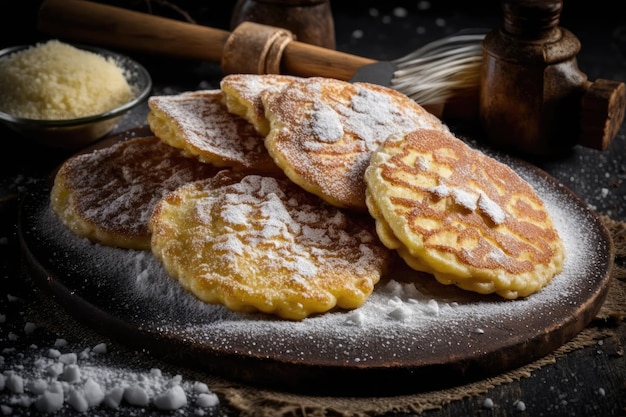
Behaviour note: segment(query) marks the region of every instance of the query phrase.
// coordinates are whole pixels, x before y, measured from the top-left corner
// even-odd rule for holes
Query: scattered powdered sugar
[[[502,208],[485,194],[481,193],[478,200],[477,204],[479,209],[484,213],[496,224],[500,224],[504,222],[506,217],[506,214]]]
[[[167,96],[151,96],[148,102],[156,118],[148,120],[155,134],[170,144],[180,147],[204,161],[224,160],[239,167],[253,168],[267,170],[273,168],[273,163],[264,146],[262,138],[253,126],[241,117],[229,112],[223,101],[223,93],[219,90],[198,90]]]
[[[106,234],[122,235],[138,239],[149,239],[148,221],[154,207],[163,196],[183,184],[212,175],[216,169],[193,158],[186,157],[182,150],[169,146],[154,136],[133,138],[129,140],[118,142],[109,147],[74,156],[63,165],[59,175],[63,181],[60,190],[70,190],[74,200],[83,202],[82,206],[57,203],[59,210],[65,210],[64,216],[68,223],[85,224],[84,228],[89,228],[92,223],[100,226]],[[111,166],[116,167],[114,175]]]
[[[406,8],[402,7],[396,7],[392,10],[392,14],[396,17],[398,17],[402,18],[407,16],[408,14],[408,12]]]
[[[311,127],[316,137],[322,142],[331,143],[337,142],[343,138],[345,131],[344,133],[343,125],[339,116],[330,106],[324,103],[315,102],[312,108],[312,116]]]
[[[3,349],[0,364],[3,370],[0,374],[0,399],[3,415],[10,415],[27,410],[44,414],[65,414],[69,408],[82,413],[97,414],[99,409],[119,410],[120,415],[138,415],[140,409],[151,408],[164,411],[173,410],[183,411],[197,415],[207,415],[220,404],[218,397],[202,382],[184,380],[182,376],[164,373],[158,368],[136,370],[129,367],[119,367],[120,357],[114,352],[107,353],[106,344],[101,344],[91,347],[76,343],[69,343],[63,339],[57,339],[54,345],[62,350],[31,345],[25,355],[9,349]]]
[[[447,126],[412,100],[394,90],[366,83],[352,83],[320,77],[313,77],[293,82],[279,94],[263,95],[266,112],[273,127],[266,139],[265,144],[273,156],[291,167],[288,175],[297,177],[323,198],[334,201],[343,207],[365,209],[365,187],[363,176],[372,154],[390,135],[406,133],[422,128],[448,131]]]
[[[488,397],[484,399],[483,403],[483,407],[488,409],[492,409],[494,407],[494,403],[492,399]]]
[[[193,200],[194,235],[184,241],[183,245],[191,245],[193,251],[218,260],[227,270],[222,275],[228,274],[237,282],[239,274],[259,276],[270,275],[259,286],[276,294],[286,294],[285,285],[277,283],[293,279],[303,286],[301,300],[305,299],[313,292],[319,297],[318,289],[323,288],[318,279],[331,271],[340,275],[345,274],[360,285],[360,277],[371,275],[377,279],[386,252],[377,241],[372,225],[359,222],[332,206],[319,204],[321,200],[288,181],[255,175],[247,175],[239,181],[217,189],[209,187],[212,182],[204,182],[210,192],[202,193]],[[351,283],[346,279],[341,287],[324,289],[331,293],[328,298],[332,303],[335,296],[341,301],[341,294]],[[187,276],[203,274],[194,270],[195,266],[181,266],[188,271]],[[245,258],[251,258],[254,265],[251,273],[245,265],[249,261]],[[267,294],[268,299],[284,296]],[[168,265],[168,257],[164,255],[164,263]],[[186,188],[195,189],[196,185],[192,184]],[[187,221],[182,227],[191,227]],[[189,278],[182,277],[183,282]],[[200,265],[207,263],[201,260]],[[159,241],[155,245],[161,247]]]
[[[435,195],[440,198],[444,198],[450,195],[450,188],[447,186],[439,184],[439,185],[429,188],[427,190]]]
[[[286,90],[293,101],[300,103],[312,102],[312,106],[303,111],[311,121],[309,127],[315,134],[304,145],[312,150],[316,149],[315,140],[331,143],[340,140],[339,135],[350,133],[362,141],[363,151],[368,152],[372,151],[380,145],[382,141],[392,134],[411,131],[418,128],[445,129],[444,125],[436,118],[415,106],[414,102],[395,95],[395,90],[384,90],[380,87],[362,83],[348,84],[355,90],[350,92],[347,100],[340,96],[348,94],[344,91],[326,91],[325,80],[320,78],[317,82],[306,82],[298,91],[295,86]],[[325,102],[323,98],[329,95],[338,98],[330,104]]]
[[[488,346],[504,346],[508,337],[518,337],[505,329],[520,328],[514,323],[530,323],[521,330],[530,339],[540,332],[529,324],[542,322],[547,326],[559,326],[561,318],[553,311],[576,307],[593,292],[604,271],[603,255],[607,249],[594,226],[590,213],[567,195],[559,186],[523,166],[515,170],[532,184],[545,203],[566,246],[565,270],[540,292],[524,299],[512,300],[481,296],[436,283],[432,277],[417,273],[404,266],[396,267],[380,282],[364,305],[354,310],[340,310],[294,322],[259,314],[244,314],[233,312],[222,306],[202,303],[171,278],[150,252],[126,250],[90,244],[87,240],[73,235],[62,226],[46,205],[26,221],[35,237],[25,239],[53,243],[54,263],[64,264],[62,283],[72,291],[116,318],[137,328],[147,339],[165,337],[180,341],[182,350],[193,345],[190,355],[225,351],[235,355],[293,361],[306,363],[320,356],[344,366],[384,363],[391,357],[400,363],[436,356],[451,345],[463,352],[481,351]],[[100,403],[145,404],[146,395],[133,387],[139,384],[125,376],[124,370],[92,369],[85,359],[109,356],[104,346],[91,348],[89,358],[83,358],[80,350],[71,351],[62,344],[45,353],[47,367],[66,385],[75,380],[78,387],[70,402],[68,390],[65,403],[80,408],[101,397],[94,383],[86,384],[89,377],[98,384],[105,395]],[[183,383],[170,383],[171,377],[158,379],[160,390],[144,388],[150,407],[190,407],[192,402],[188,387]],[[19,373],[24,387],[40,385],[23,383],[37,378],[25,374],[36,370],[26,363]],[[98,372],[119,372],[110,378],[118,384],[106,384],[99,379]],[[19,391],[19,379],[5,376],[3,384]],[[210,403],[209,399],[197,395],[196,402]],[[187,395],[187,406],[181,396],[177,384]],[[124,380],[124,395],[115,387]],[[52,390],[47,401],[58,399]],[[155,401],[160,394],[167,397]]]
[[[460,206],[468,210],[473,211],[477,209],[477,204],[478,196],[472,193],[470,193],[462,189],[457,188],[453,188],[451,191],[454,201]]]
[[[407,280],[406,274],[413,275],[412,271],[401,269],[397,278],[390,276],[389,282],[379,285],[366,304],[355,312],[329,314],[309,319],[299,323],[270,320],[266,321],[261,316],[230,313],[220,306],[211,306],[197,301],[183,290],[163,270],[151,253],[90,246],[89,257],[99,264],[109,264],[113,258],[124,262],[115,262],[120,269],[115,274],[124,277],[119,285],[130,290],[130,295],[139,302],[161,305],[174,305],[179,312],[182,307],[197,315],[204,316],[202,320],[197,317],[189,323],[200,323],[200,328],[194,330],[211,331],[212,328],[231,329],[244,332],[252,337],[259,332],[265,332],[269,327],[277,330],[284,329],[288,333],[332,333],[334,328],[346,333],[346,327],[355,329],[348,322],[355,322],[351,314],[361,314],[357,334],[370,327],[412,328],[421,330],[432,325],[439,326],[444,319],[458,320],[470,312],[474,317],[507,316],[527,315],[535,307],[549,300],[550,304],[567,302],[568,294],[576,288],[568,283],[572,275],[585,274],[585,264],[589,255],[584,254],[593,243],[589,241],[588,235],[580,225],[572,227],[572,218],[579,217],[583,214],[572,214],[572,206],[562,205],[560,199],[551,202],[544,189],[545,202],[567,247],[567,255],[564,274],[555,278],[551,285],[540,293],[526,299],[513,302],[484,302],[460,304],[450,300],[433,299],[419,292],[409,276],[409,283],[399,284]],[[405,309],[405,314],[398,315],[397,310],[401,307]],[[128,282],[126,277],[136,277]],[[82,239],[79,245],[86,244]],[[412,320],[404,320],[410,316]]]
[[[395,101],[387,94],[383,92],[360,86],[357,93],[352,98],[349,106],[343,107],[339,106],[336,110],[342,117],[348,131],[353,132],[364,141],[367,151],[374,151],[382,141],[391,135],[401,132],[408,132],[417,128],[441,128],[437,121],[431,120],[430,116],[424,116],[418,117],[407,108],[403,108],[402,103]]]
[[[485,193],[481,192],[475,194],[459,188],[439,184],[439,185],[432,187],[426,189],[435,195],[439,198],[444,198],[450,196],[452,196],[454,202],[465,209],[472,211],[479,209],[496,224],[500,224],[504,222],[506,214],[502,208],[494,201],[488,197]]]

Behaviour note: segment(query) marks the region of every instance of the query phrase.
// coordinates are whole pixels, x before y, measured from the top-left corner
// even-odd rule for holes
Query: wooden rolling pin
[[[234,57],[240,61],[228,65],[236,65],[250,61],[250,50],[239,51],[229,43],[235,43],[231,32],[98,3],[82,0],[45,0],[40,7],[38,18],[38,29],[42,32],[55,36],[91,44],[171,57],[223,62],[225,55],[242,54],[247,55]],[[303,76],[320,76],[331,77],[343,80],[350,80],[359,68],[378,61],[308,44],[294,40],[280,43],[280,54],[277,64],[281,73]],[[258,36],[265,44],[261,43],[257,48],[268,49],[269,43],[276,34],[265,33]],[[258,27],[252,26],[236,40],[241,41],[243,36],[257,37],[255,31]]]

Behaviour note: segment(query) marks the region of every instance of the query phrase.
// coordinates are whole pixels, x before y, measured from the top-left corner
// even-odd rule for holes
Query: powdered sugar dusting
[[[484,213],[496,224],[500,224],[504,222],[506,217],[506,214],[502,208],[485,194],[481,193],[478,200],[477,204],[480,209]]]
[[[269,128],[264,112],[264,106],[261,97],[264,92],[278,93],[287,85],[300,77],[281,74],[228,74],[220,81],[220,88],[224,92],[225,102],[229,112],[243,117],[249,121],[262,136],[267,135]]]
[[[249,253],[258,252],[260,259],[270,256],[276,256],[272,263],[291,271],[295,278],[313,277],[317,272],[314,259],[321,258],[339,270],[349,257],[348,247],[358,251],[359,256],[352,260],[356,266],[361,265],[365,271],[368,265],[376,265],[379,261],[373,251],[369,250],[368,245],[374,243],[373,231],[368,232],[367,228],[354,227],[349,230],[343,230],[351,221],[344,213],[330,206],[322,207],[318,199],[303,192],[289,182],[290,187],[285,188],[280,181],[273,178],[254,175],[247,175],[239,182],[230,185],[199,200],[195,214],[208,229],[217,222],[229,232],[210,237],[219,241],[219,247],[224,248],[224,262],[231,261],[232,253],[241,254],[245,251]]]
[[[312,120],[311,125],[313,131],[315,135],[320,141],[328,143],[337,142],[342,139],[344,132],[343,126],[337,113],[329,106],[323,103],[314,103],[311,116]]]
[[[148,102],[151,110],[148,120],[151,128],[157,136],[170,145],[184,150],[205,162],[242,169],[255,169],[270,173],[276,169],[263,144],[263,137],[259,135],[254,126],[240,116],[230,113],[223,101],[223,93],[219,90],[198,90],[167,96],[151,96]]]
[[[324,78],[314,77],[293,82],[279,93],[267,93],[263,97],[266,115],[272,127],[265,143],[270,153],[291,179],[328,201],[341,207],[365,210],[365,185],[362,179],[371,155],[391,134],[406,133],[421,128],[449,131],[443,123],[412,100],[394,90],[367,83],[350,83]]]
[[[78,222],[84,230],[96,230],[89,236],[101,243],[130,247],[148,248],[150,235],[147,225],[153,209],[159,200],[167,193],[186,183],[215,175],[217,169],[194,158],[186,157],[182,151],[164,143],[154,136],[147,136],[122,141],[108,147],[73,156],[63,164],[57,175],[57,183],[51,197],[55,203],[54,207],[69,226],[73,226]],[[99,231],[105,232],[105,236],[112,235],[106,239]],[[70,194],[72,198],[66,199],[64,194]],[[135,246],[127,246],[129,239]]]
[[[511,301],[471,294],[450,286],[440,286],[429,275],[421,275],[405,267],[394,268],[377,286],[365,305],[355,310],[333,312],[308,318],[299,322],[289,322],[258,314],[234,313],[223,307],[199,302],[164,272],[159,262],[149,253],[100,247],[74,236],[58,223],[48,209],[32,220],[39,239],[51,239],[61,246],[56,249],[57,261],[68,266],[64,276],[70,286],[79,291],[94,292],[92,303],[103,303],[97,297],[99,290],[87,277],[97,275],[101,285],[115,290],[116,300],[104,306],[111,314],[137,326],[201,345],[210,350],[217,349],[247,356],[274,357],[306,362],[321,355],[339,364],[378,363],[392,356],[400,361],[415,361],[414,348],[419,345],[421,358],[436,354],[449,337],[469,352],[482,340],[490,346],[500,345],[507,336],[500,331],[507,322],[536,322],[539,318],[547,324],[560,319],[552,314],[557,308],[573,308],[588,291],[598,284],[605,266],[602,256],[608,248],[598,247],[598,234],[589,213],[567,197],[559,187],[530,170],[518,166],[517,172],[531,182],[544,201],[565,244],[567,255],[563,272],[540,292],[526,298]],[[536,331],[530,328],[528,337],[534,336]]]
[[[0,392],[5,388],[2,415],[22,415],[22,411],[29,410],[34,413],[64,415],[71,410],[92,415],[99,409],[118,410],[121,415],[133,415],[148,408],[157,410],[178,412],[196,410],[197,415],[205,415],[220,404],[217,396],[202,382],[184,379],[181,375],[171,374],[158,368],[139,370],[117,366],[118,361],[126,359],[120,352],[107,352],[105,343],[87,347],[82,343],[57,339],[53,348],[31,346],[28,353],[18,360],[12,352],[5,349],[0,357],[4,370],[0,377]]]
[[[245,175],[223,171],[212,178],[189,184],[168,195],[156,208],[150,223],[152,234],[151,249],[168,271],[196,296],[207,302],[220,302],[237,311],[265,311],[286,319],[299,320],[310,315],[328,311],[336,306],[359,306],[368,298],[390,259],[390,253],[377,239],[372,218],[353,217],[330,205],[285,178]]]
[[[468,210],[473,211],[477,208],[477,196],[464,190],[456,188],[453,188],[451,193],[455,202],[462,207]]]
[[[367,84],[358,84],[357,94],[353,96],[349,106],[338,108],[338,112],[344,116],[349,130],[356,133],[356,135],[364,139],[368,151],[373,151],[388,137],[392,134],[407,132],[420,128],[433,128],[442,129],[443,127],[436,119],[417,111],[411,112],[408,106],[405,107],[384,91],[373,88]]]
[[[477,195],[461,189],[440,184],[436,186],[428,188],[427,190],[439,198],[445,198],[449,196],[453,196],[453,201],[460,206],[468,210],[473,211],[479,209],[492,220],[495,224],[499,224],[503,223],[506,217],[506,213],[504,211],[496,202],[491,199],[483,192],[481,192]]]
[[[153,335],[183,341],[179,348],[194,346],[190,354],[202,353],[204,359],[219,351],[245,357],[308,364],[319,360],[335,366],[380,366],[389,362],[413,364],[417,361],[442,360],[441,353],[452,346],[464,355],[481,354],[492,349],[505,349],[510,338],[528,340],[544,332],[543,326],[562,328],[562,314],[570,315],[594,293],[606,273],[608,244],[601,239],[593,216],[557,185],[523,166],[517,166],[516,171],[533,185],[544,201],[565,244],[567,254],[563,272],[541,291],[525,299],[507,300],[465,292],[453,286],[441,286],[432,277],[401,266],[392,269],[378,285],[364,305],[354,310],[340,310],[294,322],[282,320],[260,314],[235,313],[221,306],[202,303],[185,290],[163,270],[162,266],[150,253],[102,247],[75,236],[64,228],[45,205],[25,222],[32,235],[27,241],[53,242],[54,260],[42,259],[46,265],[62,264],[62,281],[72,291],[116,317]],[[102,291],[115,294],[114,299],[99,297]]]

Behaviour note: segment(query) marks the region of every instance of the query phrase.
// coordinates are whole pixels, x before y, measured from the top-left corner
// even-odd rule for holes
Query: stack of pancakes
[[[235,311],[267,313],[296,321],[337,308],[354,309],[362,305],[387,271],[395,252],[414,269],[432,274],[438,281],[481,293],[496,293],[506,298],[525,297],[543,288],[562,269],[565,250],[546,207],[530,185],[505,165],[463,144],[441,121],[398,91],[366,83],[350,83],[322,77],[304,78],[280,75],[235,74],[224,77],[219,89],[150,97],[148,123],[155,136],[131,139],[68,159],[58,172],[51,194],[51,206],[68,228],[98,244],[152,251],[169,273],[198,298],[209,303],[220,303]]]

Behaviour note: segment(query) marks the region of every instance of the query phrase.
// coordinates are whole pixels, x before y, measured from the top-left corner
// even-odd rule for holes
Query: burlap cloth
[[[136,367],[156,367],[182,374],[186,378],[205,382],[220,398],[221,403],[237,411],[240,416],[285,417],[292,416],[325,417],[329,416],[346,417],[366,417],[394,413],[418,413],[439,408],[453,401],[484,394],[491,388],[530,376],[532,372],[546,365],[555,363],[558,358],[575,350],[596,344],[601,339],[615,335],[626,314],[626,268],[619,263],[626,260],[626,223],[613,220],[605,216],[600,216],[615,244],[615,261],[610,288],[605,302],[592,322],[573,339],[550,354],[532,363],[494,377],[467,384],[446,389],[392,397],[368,397],[364,398],[308,396],[255,388],[190,370],[183,371],[157,359],[138,356],[128,351],[128,360]],[[79,338],[87,343],[99,343],[104,338],[87,328],[54,306],[49,298],[40,296],[31,304],[28,313],[38,316],[39,325],[45,325],[49,331],[69,337]],[[113,341],[106,341],[116,350],[127,351]],[[43,321],[41,311],[51,312],[43,316]]]

